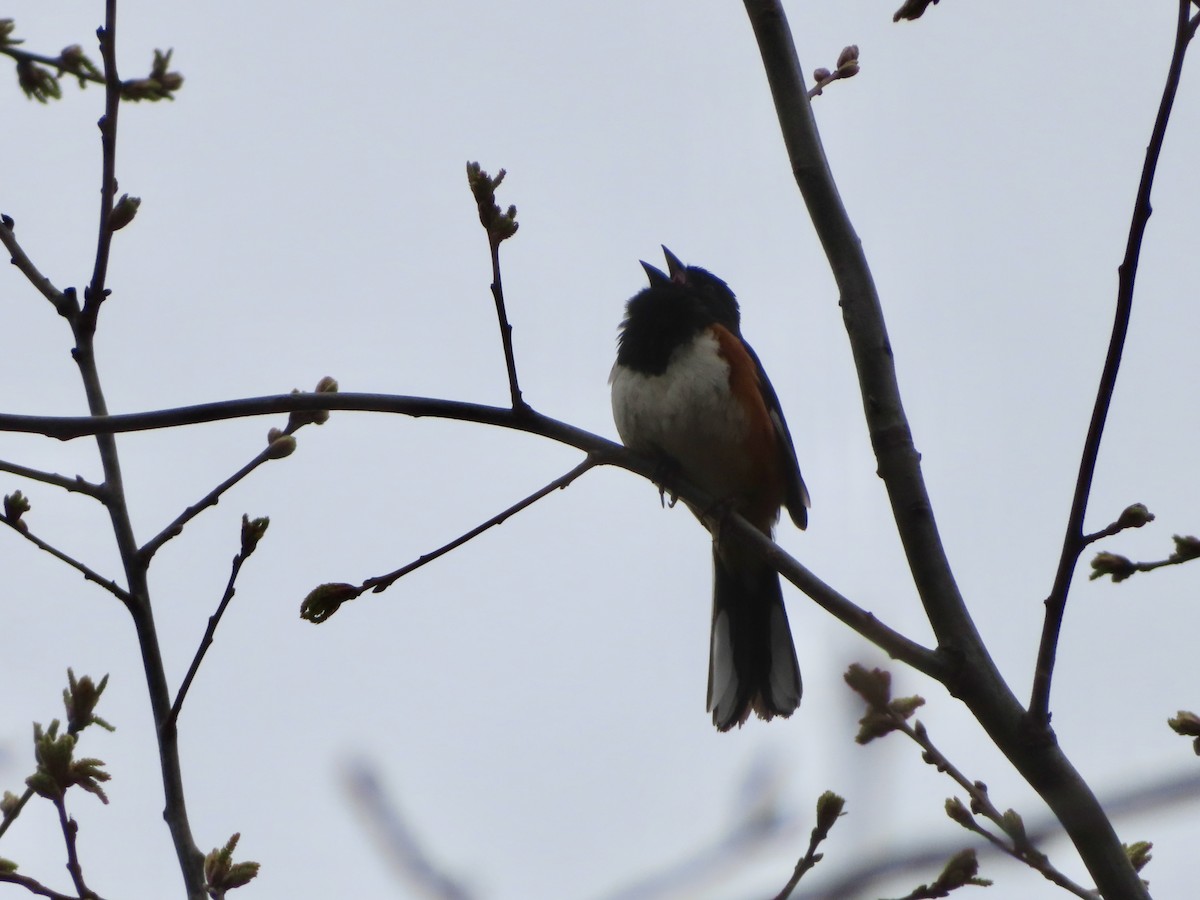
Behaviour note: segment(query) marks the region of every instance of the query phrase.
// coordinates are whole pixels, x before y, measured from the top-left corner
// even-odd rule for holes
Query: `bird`
[[[699,266],[686,266],[664,245],[667,272],[642,261],[650,285],[628,300],[618,331],[616,360],[609,378],[615,426],[625,446],[660,462],[771,537],[784,506],[798,529],[806,529],[810,500],[779,399],[758,357],[741,334],[740,308],[734,293],[723,280]],[[789,716],[800,706],[802,682],[778,574],[757,552],[716,525],[712,531],[714,576],[707,701],[716,728],[722,733],[745,723],[752,712],[764,720]],[[702,522],[714,508],[702,509],[687,504]]]

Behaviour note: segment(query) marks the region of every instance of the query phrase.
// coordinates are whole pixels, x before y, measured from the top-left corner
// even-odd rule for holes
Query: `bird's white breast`
[[[749,475],[743,443],[750,419],[731,391],[729,363],[720,355],[717,338],[707,329],[672,355],[664,374],[648,375],[617,365],[611,375],[613,413],[617,430],[626,446],[647,454],[665,454],[680,465],[684,475],[719,500],[737,494]]]

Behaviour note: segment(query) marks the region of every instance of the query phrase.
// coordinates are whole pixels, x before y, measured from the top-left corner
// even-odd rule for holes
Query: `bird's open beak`
[[[639,261],[644,269],[648,277],[651,287],[669,283],[671,280],[668,275],[656,267],[644,261]]]
[[[667,263],[668,271],[671,281],[682,284],[686,282],[686,267],[667,247],[661,246]]]

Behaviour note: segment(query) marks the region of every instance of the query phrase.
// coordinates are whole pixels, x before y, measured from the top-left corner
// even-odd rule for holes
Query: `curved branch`
[[[336,393],[295,393],[224,401],[139,413],[91,417],[47,417],[0,414],[0,431],[35,433],[68,441],[87,435],[125,433],[175,427],[261,415],[328,410],[375,412],[463,421],[516,430],[554,440],[586,452],[595,465],[613,465],[654,481],[662,479],[661,465],[603,437],[542,414],[529,407],[514,409],[440,399],[397,395],[340,392]],[[824,582],[738,516],[729,519],[747,538],[757,544],[784,576],[809,597],[887,653],[944,682],[948,676],[942,662],[930,651],[880,622],[873,614],[859,607]],[[671,492],[692,501],[697,508],[714,508],[714,502],[695,487],[672,479]]]
[[[1173,53],[1141,175],[1123,260],[1118,270],[1118,293],[1112,333],[1083,450],[1060,557],[1053,585],[1045,601],[1046,611],[1035,671],[1030,707],[1031,718],[1038,725],[1048,728],[1050,720],[1049,700],[1057,647],[1071,581],[1080,556],[1088,542],[1083,531],[1083,523],[1092,486],[1100,445],[1118,374],[1131,315],[1134,287],[1143,239],[1151,213],[1150,195],[1170,116],[1179,84],[1186,51],[1200,24],[1200,14],[1189,19],[1193,0],[1180,0]]]
[[[839,196],[819,137],[786,16],[778,0],[744,0],[763,61],[793,173],[840,290],[840,303],[858,374],[866,418],[874,450],[914,581],[940,644],[966,657],[968,664],[994,669],[962,601],[940,538],[902,402],[880,301],[860,241]]]
[[[1006,757],[1053,810],[1066,829],[1103,896],[1107,898],[1145,898],[1149,897],[1095,795],[1058,747],[1049,729],[1030,728],[1026,713],[992,661],[966,609],[943,548],[898,389],[896,373],[879,299],[859,241],[840,199],[818,135],[787,20],[779,0],[744,0],[761,54],[793,172],[840,289],[840,303],[856,366],[871,440],[915,584],[948,666],[941,680],[952,694],[963,701]]]

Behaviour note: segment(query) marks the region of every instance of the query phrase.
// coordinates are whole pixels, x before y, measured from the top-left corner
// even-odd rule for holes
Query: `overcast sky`
[[[116,237],[97,345],[109,406],[115,413],[308,388],[332,374],[344,388],[506,404],[507,388],[491,297],[489,257],[463,173],[467,159],[509,172],[499,200],[519,206],[520,234],[503,248],[504,277],[522,387],[536,409],[613,438],[607,383],[622,307],[662,245],[726,278],[743,303],[743,326],[779,390],[813,500],[808,532],[781,525],[779,541],[830,584],[920,642],[931,641],[875,471],[834,286],[792,180],[744,8],[738,2],[162,3],[122,0],[118,42],[122,77],[145,73],[158,46],[187,80],[176,102],[122,107],[119,188],[143,199],[136,222]],[[953,787],[898,736],[863,748],[852,743],[859,706],[840,677],[851,661],[882,665],[881,654],[790,588],[785,592],[805,680],[804,704],[793,718],[718,735],[704,710],[711,581],[709,539],[684,508],[662,511],[654,487],[621,470],[602,470],[319,627],[298,619],[299,602],[314,585],[385,573],[450,540],[578,463],[579,452],[528,436],[453,423],[344,412],[300,433],[298,451],[244,482],[157,555],[150,575],[169,676],[179,682],[224,587],[243,512],[272,519],[182,711],[180,731],[192,828],[205,851],[240,830],[239,855],[264,864],[247,898],[424,896],[391,869],[347,788],[347,771],[369,765],[436,862],[483,900],[627,897],[640,881],[705,852],[746,814],[747,793],[770,796],[793,829],[668,896],[737,900],[774,895],[804,849],[816,796],[832,788],[848,802],[810,885],[923,842],[971,843],[941,810]],[[978,626],[1017,695],[1027,698],[1040,629],[1107,338],[1130,210],[1172,43],[1176,3],[942,2],[917,23],[892,24],[893,3],[820,0],[787,5],[806,73],[858,43],[863,71],[815,101],[822,138],[881,291],[905,401],[948,553]],[[0,787],[19,792],[31,766],[30,722],[59,716],[66,669],[112,679],[99,711],[118,731],[86,733],[81,751],[109,764],[111,805],[71,795],[89,885],[110,899],[155,900],[182,892],[167,833],[140,660],[128,615],[114,599],[13,534],[1,535]],[[1163,156],[1126,355],[1086,525],[1094,531],[1140,500],[1159,520],[1105,546],[1139,559],[1165,557],[1173,535],[1199,532],[1195,225],[1200,83],[1191,60]],[[1198,567],[1171,568],[1118,585],[1086,581],[1084,565],[1070,597],[1051,708],[1063,749],[1102,796],[1197,765],[1188,744],[1165,726],[1178,708],[1200,708],[1195,657]],[[83,286],[92,270],[103,92],[64,83],[65,100],[45,108],[24,99],[11,75],[0,86],[0,200],[26,250],[58,286]],[[135,530],[143,541],[259,451],[277,416],[120,438]],[[0,267],[0,410],[76,415],[86,411],[66,325],[12,267]],[[1005,807],[1036,820],[1045,809],[942,687],[894,666],[898,690],[927,697],[920,716],[943,751]],[[28,494],[32,530],[108,575],[120,572],[105,516],[93,501],[4,474],[0,491]],[[1122,840],[1156,842],[1147,876],[1159,897],[1182,896],[1194,881],[1195,811],[1118,821]],[[53,54],[73,42],[92,52],[103,3],[8,0],[27,49]],[[0,854],[61,891],[69,886],[52,806],[37,802],[0,842]],[[94,444],[0,435],[0,459],[99,480]],[[992,899],[1059,895],[1016,863],[986,862]],[[931,865],[869,895],[897,896],[938,874]],[[1046,847],[1063,871],[1087,879],[1068,843]]]

